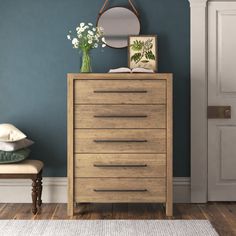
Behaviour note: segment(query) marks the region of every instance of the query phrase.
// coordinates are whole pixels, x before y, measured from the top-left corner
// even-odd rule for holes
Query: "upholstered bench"
[[[42,192],[42,178],[43,162],[42,162],[38,160],[26,160],[18,163],[8,164],[0,164],[0,178],[10,179],[30,179],[33,181],[32,184],[32,211],[35,215],[38,211],[38,207],[41,206],[42,202],[41,198]]]

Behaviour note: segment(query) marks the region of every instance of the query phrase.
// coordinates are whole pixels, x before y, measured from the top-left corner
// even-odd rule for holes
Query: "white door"
[[[208,102],[208,106],[223,106],[221,107],[208,107],[209,115],[214,118],[208,120],[208,201],[236,201],[236,2],[209,2],[208,23],[209,21],[208,30]]]

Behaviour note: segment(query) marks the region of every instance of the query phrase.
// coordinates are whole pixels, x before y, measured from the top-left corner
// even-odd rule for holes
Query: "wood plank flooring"
[[[198,204],[174,204],[174,217],[166,217],[164,207],[160,204],[86,204],[80,205],[79,210],[74,217],[68,217],[67,214],[66,204],[44,204],[37,215],[34,216],[31,212],[31,204],[14,204],[0,204],[0,219],[56,219],[77,219],[81,220],[88,219],[86,220],[101,219],[208,219],[212,224],[220,235],[225,236],[236,236],[236,203],[220,203]]]

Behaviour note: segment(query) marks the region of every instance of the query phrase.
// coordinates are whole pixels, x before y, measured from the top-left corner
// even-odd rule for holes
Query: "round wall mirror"
[[[113,48],[123,48],[128,46],[128,36],[131,35],[139,35],[140,31],[140,22],[138,17],[134,12],[127,8],[123,7],[112,7],[114,8],[110,8],[102,13],[99,17],[97,21],[97,26],[99,27],[103,27],[104,29],[104,34],[106,41],[107,46],[109,46]]]

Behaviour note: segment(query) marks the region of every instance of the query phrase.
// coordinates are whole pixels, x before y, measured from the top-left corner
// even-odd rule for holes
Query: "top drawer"
[[[75,104],[166,104],[166,80],[75,80]]]

